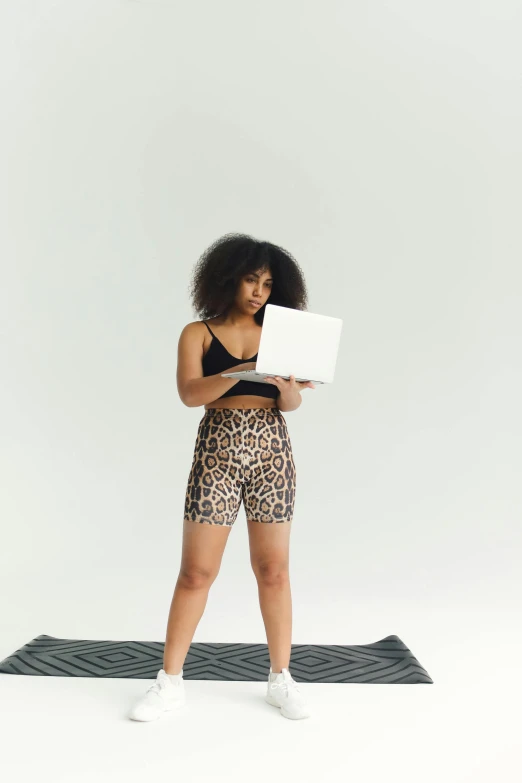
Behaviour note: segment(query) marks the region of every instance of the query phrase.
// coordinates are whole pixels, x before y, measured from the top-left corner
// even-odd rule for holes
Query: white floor
[[[378,781],[408,783],[513,782],[522,780],[520,753],[520,636],[508,607],[491,604],[473,608],[457,605],[437,607],[414,596],[409,601],[391,596],[372,596],[369,602],[337,592],[333,600],[304,598],[300,579],[293,588],[293,643],[366,644],[396,632],[434,679],[434,685],[300,684],[314,713],[309,719],[291,722],[264,701],[265,682],[186,681],[188,702],[181,712],[151,723],[137,723],[126,718],[129,707],[152,681],[136,680],[0,675],[0,778],[11,783],[34,779],[68,783],[152,780],[155,774],[182,781]],[[93,569],[90,580],[73,563],[60,574],[1,574],[2,604],[1,660],[39,634],[76,638],[163,640],[163,630],[170,599],[163,585],[150,580],[150,591],[140,589],[135,576]],[[193,641],[265,641],[254,579],[233,594],[227,577],[219,574]]]

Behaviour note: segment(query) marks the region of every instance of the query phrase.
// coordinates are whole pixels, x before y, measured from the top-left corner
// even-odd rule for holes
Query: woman
[[[291,649],[291,594],[288,574],[290,533],[295,499],[296,474],[290,439],[283,413],[299,408],[302,388],[315,388],[311,382],[302,383],[273,376],[263,383],[221,377],[224,372],[255,367],[266,303],[305,310],[308,292],[299,265],[285,249],[241,234],[227,234],[209,247],[197,262],[191,288],[192,304],[202,320],[191,322],[181,332],[178,347],[177,387],[182,402],[189,407],[204,406],[205,412],[199,424],[185,498],[182,560],[168,619],[163,664],[156,681],[130,711],[131,719],[151,720],[185,703],[182,665],[207,602],[209,590],[218,573],[227,540],[243,499],[247,519],[251,564],[258,583],[260,606],[266,631],[271,664],[265,699],[289,718],[307,718],[310,713],[288,669]]]

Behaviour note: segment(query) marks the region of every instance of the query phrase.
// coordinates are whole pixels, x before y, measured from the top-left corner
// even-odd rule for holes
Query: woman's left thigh
[[[256,575],[268,579],[275,577],[288,569],[290,532],[294,509],[296,489],[296,468],[293,457],[291,442],[285,418],[278,409],[266,410],[260,409],[249,416],[243,439],[243,466],[241,486],[248,528],[251,564]]]
[[[250,561],[253,569],[257,576],[268,578],[275,578],[282,572],[288,571],[289,563],[289,546],[292,521],[277,523],[263,523],[252,520],[247,520],[250,552]]]
[[[294,510],[296,491],[296,470],[290,437],[285,418],[279,410],[266,411],[262,409],[253,414],[249,419],[243,435],[243,457],[244,463],[241,476],[241,487],[247,522],[253,520],[263,525],[284,524],[292,521]]]

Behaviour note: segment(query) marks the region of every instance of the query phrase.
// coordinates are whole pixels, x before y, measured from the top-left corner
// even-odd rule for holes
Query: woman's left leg
[[[271,524],[247,520],[250,546],[250,558],[252,567],[257,580],[260,606],[265,628],[270,657],[271,668],[274,673],[281,672],[283,667],[288,669],[290,665],[292,627],[292,614],[291,591],[289,577],[289,542],[291,527],[291,521]]]
[[[290,666],[292,623],[292,610],[289,574],[289,548],[296,489],[296,471],[290,438],[285,418],[278,409],[266,410],[261,409],[248,419],[244,439],[245,471],[242,491],[248,527],[251,565],[258,583],[259,600],[267,637],[272,671],[277,673]]]

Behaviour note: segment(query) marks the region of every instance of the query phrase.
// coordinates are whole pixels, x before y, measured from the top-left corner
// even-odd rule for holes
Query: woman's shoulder
[[[181,332],[181,336],[189,336],[187,337],[202,335],[209,332],[208,331],[205,326],[205,322],[201,320],[198,320],[189,322],[182,328]]]
[[[210,318],[195,322],[200,324],[204,331],[208,331],[206,327],[207,325],[211,327],[212,330],[215,327],[219,327],[223,326],[222,319],[218,316]]]
[[[184,329],[191,330],[197,330],[205,327],[205,324],[209,324],[211,325],[215,323],[217,326],[219,322],[218,318],[210,318],[208,319],[191,321],[185,325]]]
[[[190,338],[200,338],[203,342],[205,339],[205,335],[209,336],[209,329],[206,325],[210,325],[210,329],[213,333],[214,326],[219,326],[219,318],[210,318],[210,319],[191,321],[184,326],[181,332],[181,336]]]

